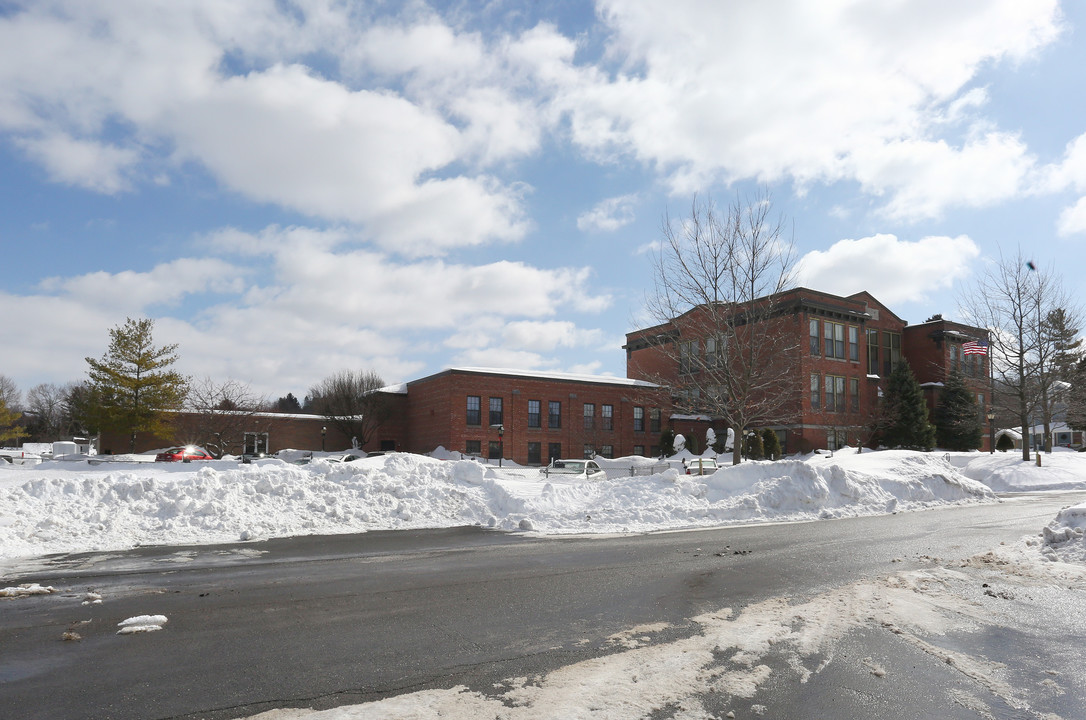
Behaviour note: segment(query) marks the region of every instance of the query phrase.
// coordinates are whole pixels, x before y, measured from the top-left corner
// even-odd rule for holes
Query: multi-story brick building
[[[966,342],[987,340],[987,331],[936,318],[914,329],[866,291],[843,297],[799,287],[772,297],[773,311],[752,330],[766,338],[785,339],[777,344],[791,382],[779,384],[790,395],[767,426],[776,432],[785,452],[808,451],[814,448],[836,449],[846,444],[867,443],[871,438],[870,428],[877,417],[886,379],[899,362],[908,362],[927,392],[931,408],[938,401],[938,391],[953,366],[961,369],[977,393],[980,413],[984,414],[989,398],[985,393],[988,374],[987,355],[965,354],[962,347]],[[680,319],[627,334],[627,376],[674,388],[681,394],[685,385],[699,385],[697,374],[710,368],[713,362],[697,359],[718,349],[719,343],[700,321],[689,322],[689,313]],[[681,415],[687,432],[696,433],[712,428],[719,434],[724,430],[718,420]]]
[[[710,427],[721,438],[727,429],[719,419],[689,410],[697,404],[684,394],[701,372],[709,372],[723,362],[726,339],[707,319],[705,308],[695,308],[670,322],[627,333],[627,378],[479,368],[453,368],[384,390],[394,412],[362,449],[427,453],[439,447],[491,459],[507,458],[521,464],[544,464],[555,457],[658,455],[661,431],[668,428],[694,439],[697,450]],[[888,375],[898,363],[907,361],[926,393],[930,409],[937,405],[939,392],[952,368],[960,369],[976,395],[982,417],[990,405],[988,355],[966,353],[967,343],[987,341],[987,331],[936,317],[912,327],[866,291],[843,297],[799,287],[764,300],[774,309],[764,320],[748,322],[744,332],[760,334],[760,342],[772,347],[767,362],[782,362],[787,372],[771,391],[782,396],[776,418],[757,427],[774,429],[786,453],[869,442]],[[337,450],[350,447],[351,438],[342,437],[319,416],[258,414],[246,430],[246,444],[270,453],[284,448]],[[178,423],[174,439],[138,438],[138,451],[184,441],[184,423]]]

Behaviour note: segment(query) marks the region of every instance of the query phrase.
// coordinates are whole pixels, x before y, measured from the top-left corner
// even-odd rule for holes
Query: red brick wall
[[[561,443],[561,454],[566,457],[581,457],[586,443],[597,446],[612,445],[614,457],[633,454],[635,446],[643,446],[646,453],[659,443],[659,433],[651,432],[651,408],[665,408],[658,390],[609,383],[450,370],[408,384],[407,422],[411,429],[408,451],[427,454],[439,446],[463,452],[469,439],[479,441],[482,456],[487,457],[489,441],[499,441],[498,430],[489,427],[489,398],[498,396],[503,399],[504,456],[520,464],[528,464],[528,442],[539,442],[541,458],[546,463],[550,443]],[[479,396],[481,417],[479,426],[467,426],[466,399],[469,395]],[[540,400],[541,428],[528,428],[528,400]],[[561,428],[548,428],[549,401],[561,402]],[[613,405],[613,431],[602,430],[601,411],[604,404]],[[644,407],[644,431],[633,431],[634,406]],[[592,429],[584,428],[584,403],[596,405]],[[664,409],[660,427],[666,427],[667,413]]]

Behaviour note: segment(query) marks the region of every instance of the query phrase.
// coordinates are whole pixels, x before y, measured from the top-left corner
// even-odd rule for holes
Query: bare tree
[[[379,391],[386,385],[381,377],[373,371],[360,371],[342,370],[320,381],[308,391],[313,409],[346,437],[357,438],[360,447],[364,447],[380,427],[391,415],[391,408],[386,394]]]
[[[21,409],[22,405],[22,395],[14,381],[6,375],[0,374],[0,400],[9,410],[13,411]]]
[[[990,360],[995,383],[1002,390],[992,399],[1017,418],[1023,431],[1022,459],[1030,460],[1028,434],[1036,418],[1044,424],[1047,438],[1050,421],[1050,401],[1057,378],[1058,341],[1045,324],[1045,318],[1060,310],[1069,311],[1070,305],[1059,280],[1052,268],[1040,269],[1024,257],[1020,249],[1014,257],[1004,257],[1001,253],[998,261],[986,269],[961,303],[963,310],[975,325],[988,328],[990,332]]]
[[[745,204],[738,198],[723,212],[710,200],[693,200],[689,216],[677,222],[666,216],[663,225],[664,242],[655,259],[653,292],[648,300],[648,309],[668,337],[659,349],[679,367],[679,387],[673,389],[676,409],[724,420],[740,438],[745,430],[781,421],[795,405],[800,389],[794,365],[796,358],[796,335],[784,327],[792,322],[778,296],[794,284],[795,251],[781,218],[772,218],[769,195],[764,192]],[[733,465],[742,462],[741,442],[733,444]]]
[[[178,419],[178,431],[187,441],[203,446],[218,457],[228,453],[241,453],[244,449],[245,432],[267,432],[267,423],[262,426],[256,421],[257,413],[268,404],[266,398],[258,395],[246,384],[232,379],[219,383],[208,377],[190,383],[185,408],[187,412]]]
[[[27,410],[35,416],[37,434],[43,440],[58,440],[62,435],[69,434],[70,426],[70,418],[68,406],[68,399],[71,392],[71,386],[62,386],[50,383],[42,383],[32,388],[27,394]]]

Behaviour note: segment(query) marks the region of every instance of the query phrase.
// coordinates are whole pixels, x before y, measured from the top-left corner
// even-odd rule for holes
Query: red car
[[[177,447],[168,449],[156,455],[155,462],[164,462],[191,461],[195,460],[200,461],[213,460],[214,458],[204,449],[199,446],[191,446]]]

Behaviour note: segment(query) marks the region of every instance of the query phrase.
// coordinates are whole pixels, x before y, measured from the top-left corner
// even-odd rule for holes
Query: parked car
[[[684,460],[685,472],[691,475],[709,475],[715,473],[718,468],[716,459],[710,458],[692,458],[688,460]]]
[[[191,446],[180,446],[171,448],[157,454],[155,458],[155,462],[200,461],[205,461],[214,459],[203,447]]]
[[[584,476],[590,479],[603,479],[607,476],[604,471],[595,460],[575,459],[558,459],[540,470],[544,475],[577,476]]]
[[[364,454],[356,453],[344,453],[346,454],[331,455],[324,458],[323,459],[331,463],[344,463],[353,461],[364,458]]]

